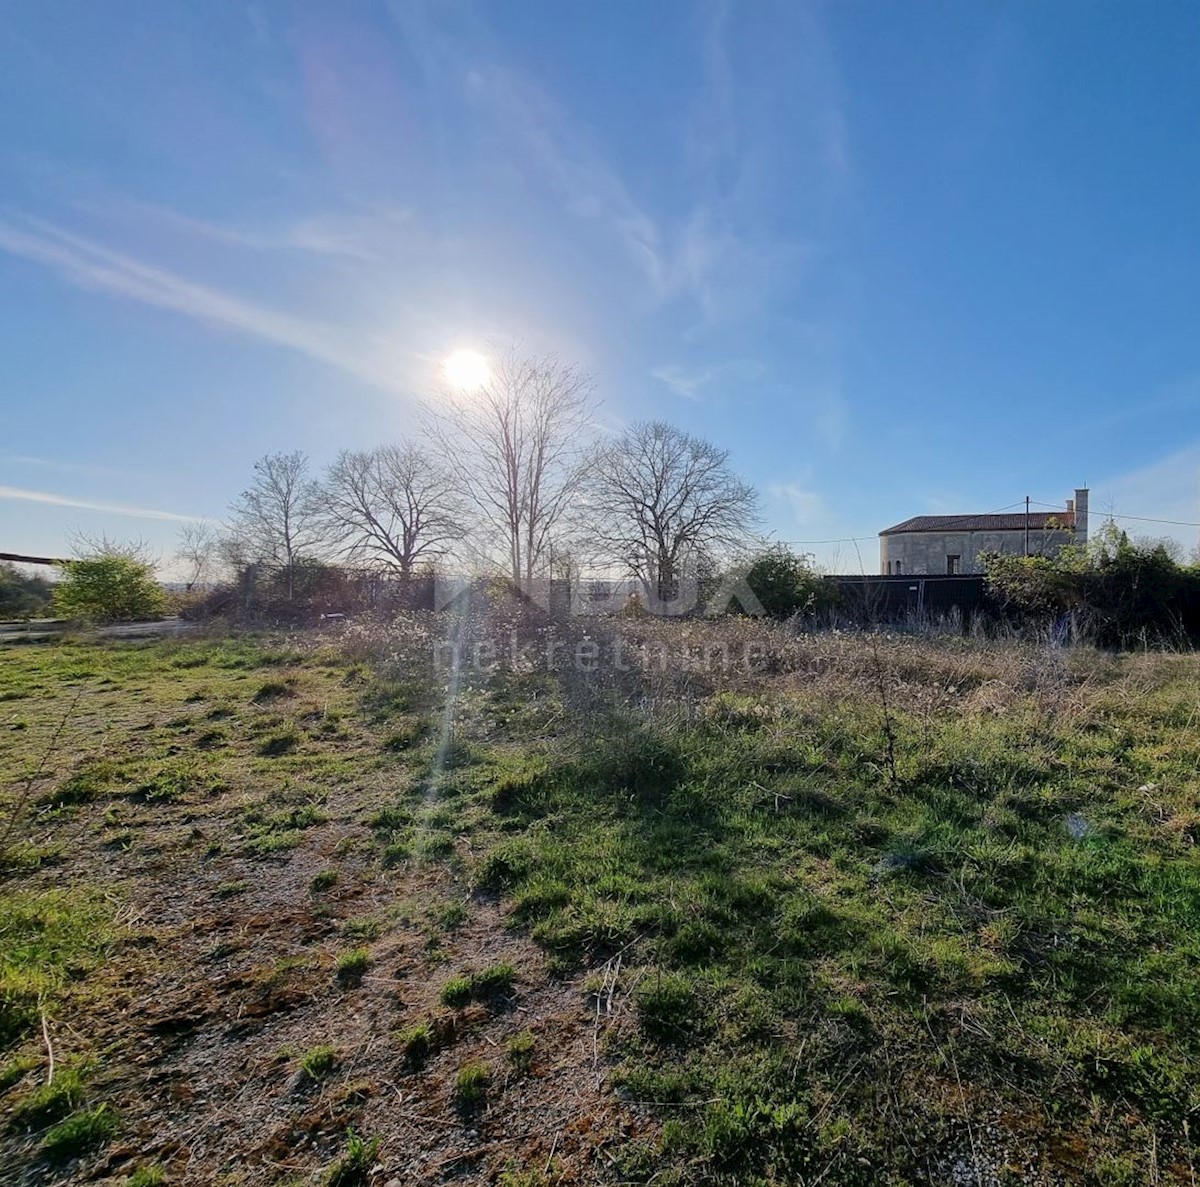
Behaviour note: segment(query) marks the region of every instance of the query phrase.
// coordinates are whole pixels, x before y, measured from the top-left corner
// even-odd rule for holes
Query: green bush
[[[1135,542],[1110,520],[1096,534],[1085,549],[1069,546],[1054,557],[983,554],[987,590],[1003,610],[1019,620],[1045,625],[1071,612],[1078,626],[1104,646],[1127,646],[1190,637],[1193,641],[1200,636],[1200,571],[1177,564],[1163,541]]]
[[[52,584],[44,578],[24,575],[9,563],[1,563],[0,568],[0,618],[28,618],[48,613],[53,600],[54,590]]]
[[[810,613],[820,609],[828,599],[823,581],[812,569],[804,556],[793,552],[783,544],[770,547],[754,559],[746,573],[746,582],[757,597],[765,613],[772,618],[787,618],[798,613]]]
[[[155,580],[152,567],[129,553],[109,552],[69,562],[65,567],[64,578],[55,589],[54,602],[56,612],[64,618],[103,622],[126,621],[159,617],[165,612],[167,604],[164,592]]]

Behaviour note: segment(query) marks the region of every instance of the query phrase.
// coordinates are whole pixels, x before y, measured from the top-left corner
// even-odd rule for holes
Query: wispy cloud
[[[650,375],[663,383],[680,396],[692,400],[701,400],[703,389],[712,382],[713,374],[711,370],[692,372],[676,365],[667,365],[653,368]]]
[[[1118,524],[1133,536],[1171,537],[1190,549],[1200,540],[1200,529],[1192,525],[1200,523],[1200,443],[1177,451],[1149,464],[1101,481],[1092,487],[1090,501],[1091,529],[1095,529],[1110,512],[1117,517]],[[1174,523],[1156,523],[1151,520],[1178,521]]]
[[[818,393],[814,413],[814,421],[815,427],[829,449],[835,452],[841,449],[846,439],[850,425],[850,411],[846,401],[837,390],[826,388]]]
[[[6,454],[0,456],[0,466],[22,466],[56,470],[68,473],[80,473],[110,476],[130,477],[129,471],[116,468],[56,459],[51,459],[25,455]]]
[[[323,257],[338,257],[363,262],[381,262],[391,256],[399,238],[409,239],[416,232],[413,211],[405,206],[375,206],[350,213],[313,214],[282,219],[273,225],[228,225],[197,217],[158,204],[122,198],[98,203],[75,202],[80,210],[99,210],[157,223],[170,230],[230,247],[265,252],[291,252]]]
[[[39,219],[26,216],[23,225],[0,219],[0,249],[45,265],[80,287],[107,293],[171,311],[211,325],[220,326],[291,349],[381,388],[396,390],[395,376],[340,328],[262,306],[147,263]]]
[[[651,369],[650,374],[683,398],[696,401],[736,394],[739,389],[760,379],[766,374],[766,367],[755,358],[731,360],[700,368],[691,368],[676,364],[661,365]]]
[[[203,517],[182,514],[154,509],[134,507],[123,504],[82,499],[50,492],[29,490],[0,485],[0,500],[7,500],[27,502],[79,509],[127,517],[178,522],[199,522]]]
[[[655,219],[634,199],[621,175],[598,150],[584,130],[575,125],[564,108],[530,80],[514,70],[493,64],[472,69],[467,76],[468,95],[521,151],[563,199],[569,212],[581,218],[598,221],[608,226],[649,283],[657,300],[668,294],[673,284],[672,265],[664,248],[662,233]]]
[[[829,517],[829,509],[825,499],[820,493],[799,482],[773,483],[769,488],[770,496],[785,503],[799,529],[812,531]]]

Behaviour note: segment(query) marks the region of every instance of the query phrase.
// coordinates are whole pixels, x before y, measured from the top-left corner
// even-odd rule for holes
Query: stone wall
[[[979,557],[984,552],[1001,552],[1022,555],[1025,549],[1025,533],[1023,529],[1014,531],[996,531],[904,532],[880,536],[881,574],[926,575],[945,575],[948,571],[948,556],[960,557],[957,571],[963,575],[983,572]],[[1073,538],[1073,533],[1065,529],[1049,530],[1031,529],[1029,533],[1029,551],[1031,555],[1054,555]]]

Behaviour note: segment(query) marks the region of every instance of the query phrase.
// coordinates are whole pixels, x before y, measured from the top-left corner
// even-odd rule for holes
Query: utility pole
[[[1024,539],[1024,552],[1025,558],[1029,556],[1030,509],[1030,498],[1027,494],[1025,498],[1025,516]]]

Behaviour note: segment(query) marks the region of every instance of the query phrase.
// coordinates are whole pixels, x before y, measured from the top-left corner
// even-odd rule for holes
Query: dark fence
[[[938,621],[942,619],[959,618],[966,630],[977,615],[995,611],[987,591],[983,575],[937,575],[915,576],[858,575],[854,576],[834,576],[827,579],[838,587],[838,611],[856,624]]]

